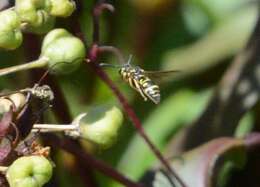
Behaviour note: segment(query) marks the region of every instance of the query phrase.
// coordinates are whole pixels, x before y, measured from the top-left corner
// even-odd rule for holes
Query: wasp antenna
[[[102,67],[106,67],[117,68],[121,68],[121,66],[117,65],[110,64],[104,63],[99,63],[99,66]]]
[[[130,54],[128,59],[127,64],[130,65],[133,55],[131,54]]]
[[[44,72],[44,73],[40,78],[36,84],[36,85],[40,85],[44,80],[46,78],[50,71],[50,69],[49,69]]]

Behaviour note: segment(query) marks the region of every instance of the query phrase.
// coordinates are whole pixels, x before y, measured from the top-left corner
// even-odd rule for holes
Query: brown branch
[[[131,121],[132,121],[138,132],[158,159],[171,175],[176,178],[179,183],[182,187],[186,186],[179,177],[160,152],[149,139],[144,130],[139,119],[132,108],[128,103],[126,98],[123,96],[119,90],[108,76],[99,66],[96,62],[99,54],[99,52],[110,51],[114,53],[119,59],[120,63],[123,63],[123,56],[119,50],[115,47],[107,46],[103,48],[98,45],[100,39],[99,34],[99,17],[103,10],[107,8],[108,6],[103,0],[99,0],[94,8],[93,21],[93,28],[94,26],[93,35],[93,43],[88,51],[88,57],[85,61],[93,68],[96,73],[111,89],[118,99],[122,105],[125,111],[128,115]],[[74,26],[73,27],[76,33],[80,33],[80,26],[78,22],[74,22]],[[86,40],[81,33],[80,36],[83,41],[87,41]],[[105,6],[101,5],[105,3]],[[111,5],[108,7],[113,7]],[[108,9],[114,10],[110,8]]]
[[[132,181],[112,168],[102,161],[96,159],[91,155],[82,149],[80,146],[73,142],[67,139],[62,139],[57,136],[49,134],[50,135],[45,135],[49,145],[53,145],[52,146],[61,148],[67,151],[75,156],[83,166],[87,167],[92,166],[90,167],[94,168],[100,172],[114,179],[122,184],[126,186],[133,187],[141,187],[142,185]]]
[[[98,52],[104,53],[102,52],[108,52],[112,53],[117,57],[118,61],[120,64],[124,64],[125,62],[125,60],[123,56],[121,51],[117,48],[113,46],[98,46]]]
[[[93,36],[93,43],[98,43],[100,40],[100,29],[99,18],[104,9],[111,11],[109,12],[114,12],[114,7],[112,5],[108,4],[103,1],[98,1],[93,10],[93,31],[94,29]]]
[[[96,62],[92,60],[86,60],[86,62],[90,62],[91,67],[92,67],[97,74],[110,88],[117,97],[123,107],[125,112],[127,113],[129,118],[132,122],[137,131],[147,144],[151,150],[159,160],[162,164],[173,177],[175,177],[182,187],[186,186],[166,160],[161,153],[155,146],[148,137],[145,132],[143,128],[139,119],[132,108],[128,103],[126,99],[108,76],[99,66]]]

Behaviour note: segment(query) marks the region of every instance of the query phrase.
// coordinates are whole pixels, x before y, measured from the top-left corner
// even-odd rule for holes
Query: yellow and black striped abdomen
[[[160,101],[160,91],[159,86],[154,83],[150,78],[144,75],[140,75],[142,76],[139,76],[138,82],[140,83],[141,87],[141,88],[147,97],[151,100],[156,104],[158,104]]]

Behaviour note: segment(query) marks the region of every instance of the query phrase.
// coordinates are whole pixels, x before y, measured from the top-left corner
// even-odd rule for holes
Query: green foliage
[[[183,10],[182,12],[183,14],[186,25],[192,34],[197,35],[201,35],[208,31],[211,27],[222,23],[224,19],[226,19],[230,17],[235,17],[233,14],[237,12],[238,9],[242,9],[243,5],[244,4],[248,2],[245,0],[228,0],[230,1],[222,0],[183,0],[182,6]]]
[[[144,127],[149,136],[155,144],[162,150],[165,146],[169,140],[169,137],[171,137],[175,134],[181,129],[192,122],[202,111],[207,101],[209,96],[209,92],[199,93],[195,93],[186,89],[174,94],[161,103],[146,119],[144,123]],[[151,153],[142,139],[136,134],[130,141],[128,147],[122,156],[118,166],[119,169],[128,176],[132,178],[137,179],[141,177],[149,166],[155,161],[155,157]]]
[[[252,131],[253,127],[254,117],[252,113],[248,113],[243,116],[243,117],[240,121],[238,126],[237,127],[235,132],[235,136],[238,137],[242,138],[244,137]]]
[[[235,54],[243,48],[251,33],[256,22],[257,16],[257,7],[253,5],[247,7],[233,14],[235,15],[224,20],[216,26],[210,32],[206,34],[197,41],[189,45],[179,48],[170,50],[164,54],[162,65],[164,69],[180,69],[184,72],[179,76],[184,77],[189,76],[216,66],[219,63]]]
[[[102,44],[112,45],[121,49],[126,57],[132,53],[135,59],[132,63],[148,70],[168,70],[177,69],[181,72],[173,76],[166,77],[167,81],[160,88],[163,101],[157,105],[144,101],[139,95],[121,80],[116,69],[109,70],[104,69],[112,79],[114,83],[127,98],[140,119],[145,130],[153,142],[162,152],[166,151],[168,144],[195,121],[205,109],[209,98],[213,94],[211,90],[216,88],[230,59],[244,47],[255,24],[257,16],[257,7],[253,4],[243,4],[246,0],[181,0],[181,6],[174,1],[168,1],[157,0],[152,3],[146,0],[131,0],[129,1],[114,1],[116,12],[112,15],[105,15],[100,17],[101,21],[100,30]],[[21,45],[23,38],[21,31],[37,33],[47,33],[43,40],[40,59],[45,59],[41,66],[48,67],[51,73],[65,74],[56,78],[68,103],[70,112],[75,116],[83,111],[90,111],[81,127],[83,137],[98,146],[103,152],[94,156],[103,159],[110,165],[135,181],[139,179],[152,167],[158,162],[145,143],[132,127],[127,115],[123,118],[122,112],[116,107],[103,107],[107,105],[112,106],[117,106],[118,102],[115,96],[87,65],[79,68],[86,55],[86,49],[91,42],[92,32],[92,17],[91,13],[94,1],[83,1],[82,14],[77,18],[81,25],[83,33],[87,40],[86,46],[76,37],[64,29],[53,29],[56,21],[59,27],[63,26],[71,31],[74,20],[67,19],[62,21],[54,17],[66,17],[71,15],[76,8],[74,2],[67,0],[25,0],[16,0],[15,10],[8,10],[0,12],[0,47],[6,49],[16,49]],[[222,168],[214,179],[219,179],[217,185],[222,186],[226,184],[234,166],[242,168],[245,160],[244,152],[231,146],[229,156],[222,157],[226,151],[214,156],[218,158],[223,158]],[[72,167],[66,165],[62,154],[56,154],[57,176],[60,186],[82,185],[80,177],[70,172]],[[34,167],[29,159],[24,170],[9,169],[8,179],[12,187],[18,187],[13,181],[17,179],[24,181],[25,186],[35,186],[36,179],[27,175]],[[15,75],[0,81],[0,88],[19,88],[29,84],[28,77],[32,83],[38,81],[30,75],[21,74],[19,77]],[[196,158],[200,158],[200,150],[195,148],[195,154],[187,154],[187,168],[180,167],[180,172],[185,171],[191,182],[194,178],[198,164]],[[251,111],[240,123],[234,135],[242,138],[252,130],[255,116]],[[0,53],[0,57],[6,66],[10,62],[25,63],[24,56]],[[120,186],[116,182],[109,178],[94,173],[100,186]],[[98,62],[117,64],[116,59],[106,54],[99,57]],[[169,185],[160,173],[157,185]],[[47,182],[51,174],[40,176],[41,181]],[[24,47],[16,50],[22,54],[28,49]],[[53,121],[53,117],[46,116],[46,120]],[[177,161],[173,160],[173,168]],[[101,104],[102,108],[95,106]]]

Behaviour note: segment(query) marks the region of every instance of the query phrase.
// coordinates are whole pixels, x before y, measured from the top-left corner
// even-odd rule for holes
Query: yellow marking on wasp
[[[159,87],[155,84],[154,84],[150,78],[146,76],[144,70],[138,67],[133,67],[128,64],[126,64],[126,65],[121,68],[120,68],[119,72],[122,77],[122,79],[126,82],[133,88],[139,92],[140,94],[144,99],[146,102],[147,98],[148,98],[156,104],[158,104],[160,101],[160,94]]]

